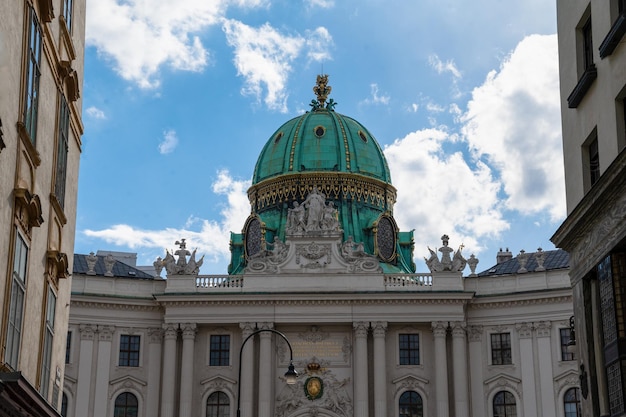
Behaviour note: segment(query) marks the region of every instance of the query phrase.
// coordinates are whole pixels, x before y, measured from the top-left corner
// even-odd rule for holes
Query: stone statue
[[[337,218],[338,211],[335,207],[333,201],[329,201],[325,207],[324,205],[322,220],[322,226],[321,224],[323,230],[339,230],[339,222]]]
[[[461,252],[463,248],[462,244],[451,259],[451,253],[455,251],[448,246],[449,236],[444,234],[441,238],[443,243],[443,246],[437,250],[442,253],[441,259],[440,261],[435,251],[428,247],[430,254],[430,258],[424,258],[426,264],[431,272],[451,271],[458,272],[462,271],[467,266],[467,260],[462,256]]]
[[[278,263],[285,259],[288,253],[288,245],[283,242],[275,235],[272,245],[271,243],[272,248],[270,252],[270,259],[274,262]]]
[[[293,233],[303,232],[306,226],[305,219],[306,213],[304,205],[300,205],[297,201],[294,201],[293,208],[288,209],[288,213],[286,227],[286,232]]]
[[[307,210],[306,231],[312,231],[321,230],[321,224],[324,213],[325,201],[325,196],[323,193],[319,193],[317,188],[315,185],[303,203],[303,205]]]

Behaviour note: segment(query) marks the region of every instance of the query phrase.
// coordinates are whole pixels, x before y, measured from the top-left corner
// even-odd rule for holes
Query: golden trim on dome
[[[340,117],[335,117],[335,119],[338,123],[340,127],[341,132],[343,139],[345,152],[346,164],[346,169],[349,170],[351,169],[351,156],[349,148],[347,135],[345,130],[344,125]]]
[[[289,159],[289,171],[293,171],[294,156],[295,154],[296,145],[301,126],[305,119],[305,117],[301,117],[296,127],[292,143]]]
[[[352,173],[326,172],[315,172],[311,173],[283,175],[262,181],[248,188],[248,197],[254,212],[283,203],[289,204],[294,201],[302,201],[314,186],[321,192],[325,194],[329,199],[340,200],[350,199],[377,207],[387,211],[392,212],[396,199],[396,190],[391,184],[372,178]]]

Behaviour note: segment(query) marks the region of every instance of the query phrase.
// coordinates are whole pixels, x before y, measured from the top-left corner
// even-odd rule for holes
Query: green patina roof
[[[388,166],[382,150],[373,135],[359,122],[349,117],[327,109],[317,109],[287,121],[272,135],[263,148],[257,161],[253,177],[253,185],[279,175],[311,172],[330,171],[358,174],[374,178],[387,183],[392,183]]]

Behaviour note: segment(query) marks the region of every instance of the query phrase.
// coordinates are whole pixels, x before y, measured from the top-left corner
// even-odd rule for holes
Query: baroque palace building
[[[77,197],[78,173],[82,133],[80,89],[82,85],[85,30],[85,0],[0,0],[0,199],[0,264],[4,265],[0,273],[0,416],[58,416],[63,407],[62,398],[64,363],[71,285],[68,272],[72,269]]]
[[[260,153],[248,194],[252,210],[241,232],[231,234],[232,258],[227,275],[198,275],[203,259],[181,239],[176,250],[168,251],[149,268],[136,266],[136,254],[105,252],[75,255],[63,391],[68,401],[67,416],[210,417],[389,417],[484,417],[578,417],[580,395],[577,362],[567,346],[571,339],[572,296],[568,273],[569,254],[561,250],[498,254],[495,265],[477,274],[477,259],[449,246],[448,235],[425,259],[431,273],[415,273],[412,232],[399,231],[392,212],[396,196],[385,157],[375,138],[361,123],[335,111],[326,76],[319,76],[311,111],[284,123],[272,134]],[[298,374],[292,385],[285,374],[292,364]]]
[[[574,298],[576,342],[581,380],[583,416],[626,416],[626,151],[626,50],[624,46],[626,29],[626,0],[557,0],[558,37],[564,159],[567,203],[567,218],[551,239],[557,246],[571,253],[570,274]]]

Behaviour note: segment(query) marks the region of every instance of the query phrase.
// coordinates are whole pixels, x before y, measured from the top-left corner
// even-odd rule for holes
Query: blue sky
[[[201,274],[227,273],[229,231],[240,232],[250,208],[246,195],[258,153],[280,124],[308,110],[317,73],[327,73],[337,111],[363,123],[384,148],[398,195],[394,215],[402,231],[415,229],[415,254],[418,271],[428,271],[422,259],[430,248],[441,247],[440,235],[449,234],[451,247],[463,244],[465,257],[473,253],[480,259],[478,271],[493,266],[498,249],[508,247],[514,253],[554,249],[549,239],[566,215],[561,143],[555,5],[553,1],[453,0],[334,1],[330,0],[88,0],[84,82],[82,91],[84,132],[79,182],[76,253],[106,250],[138,252],[138,264],[150,264],[182,237],[205,258]]]

